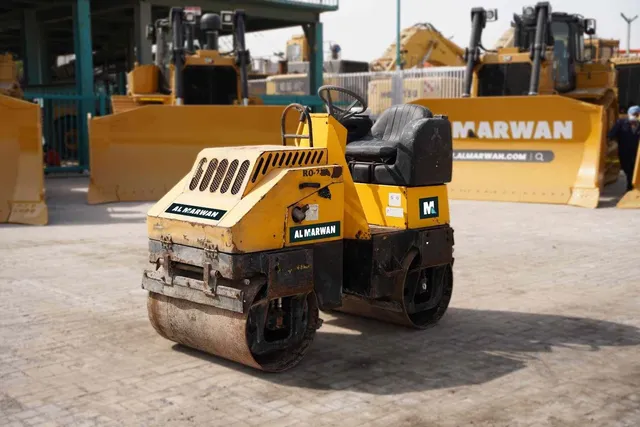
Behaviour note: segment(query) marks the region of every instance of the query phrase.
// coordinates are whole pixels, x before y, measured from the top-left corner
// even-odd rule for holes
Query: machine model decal
[[[419,200],[420,215],[420,219],[434,218],[439,216],[439,212],[438,197],[433,197],[423,198]]]
[[[472,138],[487,139],[528,140],[571,140],[573,137],[573,121],[568,121],[495,121],[491,122],[487,121],[474,122],[470,121],[463,122],[457,121],[453,121],[453,138],[462,139]]]
[[[296,242],[321,239],[335,237],[339,237],[341,232],[340,227],[340,222],[338,221],[331,222],[293,227],[290,228],[290,242]]]
[[[177,203],[173,203],[165,212],[175,214],[196,217],[200,218],[218,220],[222,218],[227,211],[218,209],[202,207]]]

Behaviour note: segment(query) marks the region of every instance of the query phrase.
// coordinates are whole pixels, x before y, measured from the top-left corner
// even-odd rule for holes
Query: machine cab
[[[540,13],[540,8],[545,7],[539,4],[535,7],[525,7],[522,15],[514,15],[515,37],[515,45],[522,51],[529,51],[533,52],[536,34],[538,27],[538,20],[547,16],[549,21],[546,25],[545,45],[551,48],[553,60],[552,71],[553,89],[562,94],[576,89],[576,65],[586,60],[584,53],[585,49],[584,34],[593,35],[596,28],[595,19],[584,19],[579,15],[563,13]]]
[[[246,79],[246,67],[249,57],[244,45],[244,11],[224,11],[220,14],[208,13],[200,17],[201,13],[200,9],[191,7],[183,8],[173,7],[168,18],[160,19],[154,24],[147,27],[147,38],[155,43],[156,48],[154,61],[158,74],[158,92],[176,97],[177,104],[192,105],[231,105],[246,97],[245,93],[240,94],[246,85],[239,80]],[[224,54],[219,51],[218,37],[221,32],[234,34],[234,50]]]
[[[587,61],[585,53],[584,34],[591,35],[595,34],[596,24],[594,19],[585,19],[580,15],[557,12],[552,13],[548,2],[540,2],[533,6],[526,6],[521,15],[515,14],[512,21],[513,33],[513,44],[495,51],[487,51],[476,71],[476,96],[511,96],[534,95],[540,93],[566,93],[575,90],[577,86],[577,72],[579,65]],[[472,10],[472,37],[466,54],[468,75],[480,60],[481,36],[485,23],[493,19],[487,18],[497,16],[497,11],[478,8]],[[471,75],[465,81],[465,95],[470,97],[471,85]]]

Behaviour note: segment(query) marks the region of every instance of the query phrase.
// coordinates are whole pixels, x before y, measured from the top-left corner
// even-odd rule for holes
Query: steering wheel
[[[366,111],[368,107],[366,101],[356,93],[347,89],[341,87],[330,85],[323,85],[318,90],[318,95],[324,103],[327,109],[329,115],[333,116],[336,120],[341,121]],[[335,91],[349,96],[356,99],[349,106],[344,109],[340,107],[335,106],[331,98],[330,91]],[[358,104],[360,108],[354,109]],[[326,92],[326,97],[322,95]]]
[[[313,140],[312,123],[308,108],[297,103],[292,103],[285,108],[282,114],[281,119],[281,130],[282,142],[283,146],[286,146],[286,140],[291,138],[302,139],[309,139],[309,146],[313,149]],[[294,109],[300,112],[299,123],[307,122],[309,133],[306,135],[290,134],[286,134],[286,116],[290,109]]]

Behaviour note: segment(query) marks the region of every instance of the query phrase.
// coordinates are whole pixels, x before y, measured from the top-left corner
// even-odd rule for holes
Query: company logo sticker
[[[227,211],[213,208],[208,208],[196,206],[177,203],[173,203],[165,212],[175,214],[194,217],[215,220],[219,220],[225,215]]]
[[[453,138],[458,139],[468,138],[491,139],[516,140],[573,140],[573,121],[495,121],[491,122],[487,121],[474,122],[470,121],[463,122],[459,121],[453,121]]]
[[[439,210],[438,197],[430,197],[428,198],[423,198],[419,200],[420,215],[420,219],[434,218],[439,216]]]
[[[335,237],[340,237],[340,221],[336,221],[332,222],[292,227],[290,229],[290,242],[296,242],[314,240]]]

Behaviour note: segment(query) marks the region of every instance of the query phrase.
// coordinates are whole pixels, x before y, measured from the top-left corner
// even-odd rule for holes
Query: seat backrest
[[[433,114],[429,109],[423,106],[415,104],[399,104],[389,108],[382,113],[371,129],[372,136],[377,139],[389,141],[396,141],[400,139],[404,128],[408,123],[414,120],[424,118],[432,118]]]

